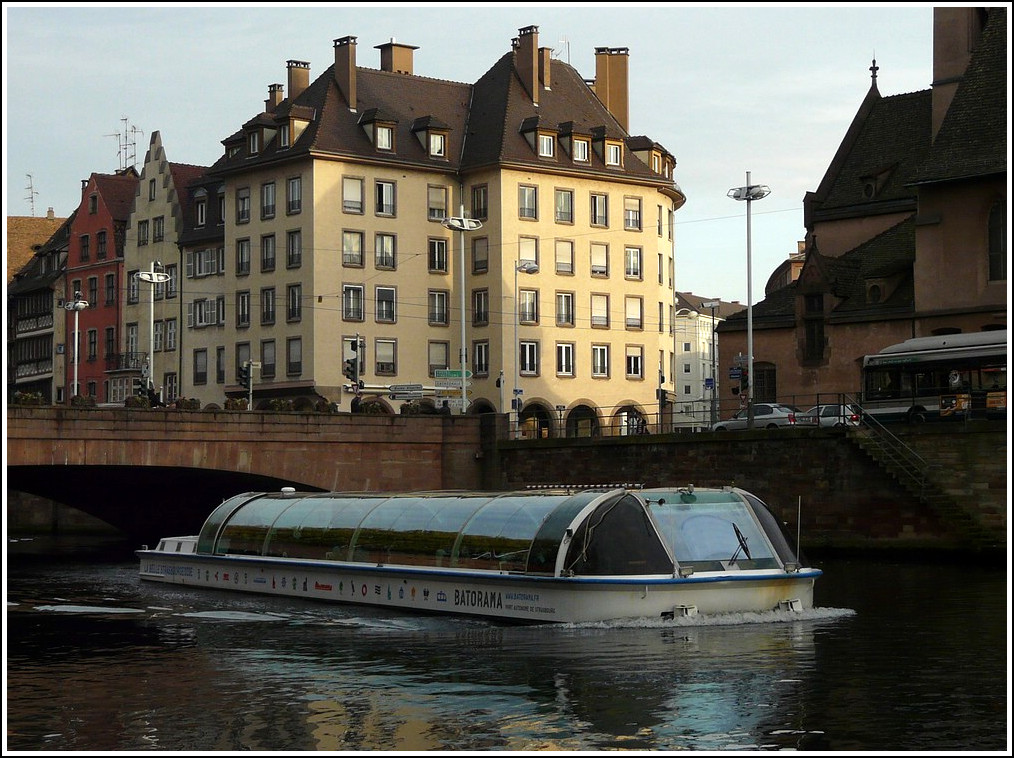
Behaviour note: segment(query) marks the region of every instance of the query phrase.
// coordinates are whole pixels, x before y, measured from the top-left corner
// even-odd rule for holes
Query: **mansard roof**
[[[351,112],[336,82],[332,64],[293,99],[284,99],[271,114],[263,113],[246,121],[247,128],[274,122],[290,111],[314,116],[305,129],[286,149],[273,140],[252,157],[241,150],[231,158],[227,152],[210,170],[223,175],[280,160],[293,160],[323,154],[394,164],[441,169],[450,172],[476,170],[500,164],[547,166],[547,159],[538,155],[520,130],[524,120],[535,118],[539,129],[626,140],[625,131],[573,67],[556,59],[550,61],[551,89],[540,88],[536,106],[516,71],[514,50],[502,56],[474,85],[356,66],[356,110]],[[627,148],[622,167],[605,167],[601,156],[592,149],[588,165],[577,165],[562,158],[548,163],[574,172],[622,177],[671,185],[671,181],[657,175]],[[379,119],[395,125],[395,150],[388,152],[376,150],[364,125],[364,117],[369,121]],[[444,157],[433,157],[413,132],[422,127],[447,130],[447,144]],[[242,128],[222,141],[224,145],[236,144],[244,137]]]
[[[928,154],[920,164],[911,180],[920,184],[985,176],[1007,172],[1007,68],[1007,7],[991,8],[978,47],[973,54]]]

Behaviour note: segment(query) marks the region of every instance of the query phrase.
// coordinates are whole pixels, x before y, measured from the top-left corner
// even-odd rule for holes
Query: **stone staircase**
[[[873,418],[864,415],[863,425],[848,430],[848,439],[920,501],[954,529],[957,543],[976,551],[991,551],[1004,547],[997,530],[983,523],[977,514],[963,505],[975,494],[953,490],[943,470],[927,461],[912,448]]]

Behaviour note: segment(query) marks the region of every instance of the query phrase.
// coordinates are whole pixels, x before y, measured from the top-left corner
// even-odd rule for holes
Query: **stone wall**
[[[534,484],[567,483],[635,483],[650,486],[693,484],[698,487],[733,485],[752,492],[767,503],[795,536],[798,523],[803,548],[868,548],[891,547],[962,548],[963,544],[951,525],[907,490],[839,430],[789,430],[661,436],[639,436],[575,440],[543,440],[527,443],[502,443],[499,487],[506,489]],[[933,482],[952,493],[996,533],[997,542],[1006,546],[1007,512],[1006,426],[1001,423],[926,425],[900,435],[933,465]]]

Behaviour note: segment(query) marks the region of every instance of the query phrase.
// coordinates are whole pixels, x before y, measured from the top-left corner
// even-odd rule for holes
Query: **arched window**
[[[1006,231],[1006,211],[1005,204],[999,200],[991,209],[988,221],[988,243],[989,281],[1006,280],[1006,260],[1007,256],[1006,247],[1007,242]]]

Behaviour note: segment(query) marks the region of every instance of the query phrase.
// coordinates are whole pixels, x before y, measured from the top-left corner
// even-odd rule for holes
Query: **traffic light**
[[[249,389],[251,385],[251,378],[249,362],[245,362],[238,367],[238,382],[244,389]]]
[[[749,373],[748,369],[744,367],[742,370],[741,381],[741,386],[744,391],[749,387]]]
[[[144,379],[140,377],[133,377],[133,387],[135,395],[140,397],[147,396],[147,391]]]
[[[343,364],[343,375],[350,380],[353,384],[357,386],[361,385],[359,377],[362,366],[362,359],[359,354],[361,338],[358,333],[354,339],[347,345],[354,355],[350,358],[346,359]],[[365,351],[365,340],[362,345]]]

